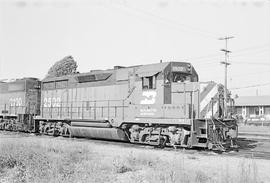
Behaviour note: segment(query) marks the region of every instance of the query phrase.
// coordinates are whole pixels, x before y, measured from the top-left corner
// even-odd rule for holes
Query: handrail
[[[131,95],[134,91],[136,87],[137,86],[133,86],[133,87],[126,98],[123,100],[127,100]]]
[[[82,119],[91,118],[96,119],[100,118],[111,119],[111,117],[120,117],[124,119],[125,110],[124,109],[128,105],[125,105],[125,100],[93,100],[91,101],[76,101],[62,102],[57,106],[46,106],[42,105],[41,110],[41,117],[58,118],[62,117],[61,118],[69,116],[71,119],[76,118]],[[87,105],[86,102],[90,102]],[[120,112],[119,109],[123,109]]]

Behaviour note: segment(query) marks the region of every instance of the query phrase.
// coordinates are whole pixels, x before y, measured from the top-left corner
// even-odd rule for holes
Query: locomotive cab
[[[237,126],[235,120],[230,117],[232,116],[224,116],[224,105],[228,105],[224,101],[224,86],[213,82],[198,82],[198,76],[196,72],[191,65],[187,63],[183,64],[176,63],[172,63],[171,70],[167,77],[165,77],[164,83],[170,86],[166,87],[169,88],[170,92],[166,92],[171,98],[171,104],[176,104],[180,103],[184,104],[184,111],[189,114],[184,114],[185,121],[190,118],[190,134],[189,138],[191,141],[192,146],[202,147],[215,148],[220,149],[225,144],[233,145],[232,141],[236,138],[237,130]],[[228,101],[231,101],[231,98],[228,98]]]

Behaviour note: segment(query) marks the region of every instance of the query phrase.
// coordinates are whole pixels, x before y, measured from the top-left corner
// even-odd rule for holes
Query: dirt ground
[[[18,182],[22,180],[25,182],[49,182],[79,182],[145,182],[219,182],[223,183],[236,182],[253,182],[270,182],[270,160],[238,157],[233,157],[222,154],[217,154],[213,152],[209,152],[201,153],[195,150],[186,150],[182,149],[176,151],[172,150],[168,151],[149,147],[143,148],[139,145],[136,146],[127,144],[106,142],[81,139],[68,139],[60,137],[55,138],[49,137],[39,137],[28,135],[24,136],[0,132],[0,169],[0,182]],[[37,154],[39,153],[51,160],[46,160],[45,165],[49,164],[54,173],[48,173],[49,178],[43,180],[42,176],[37,179],[38,175],[45,173],[37,173],[33,177],[30,171],[37,170],[37,165],[27,163],[33,161],[33,157],[25,163],[24,161],[32,153]],[[25,153],[25,157],[20,161],[23,163],[18,163],[13,166],[4,166],[3,162],[8,162],[3,158],[10,158],[10,154],[18,154],[18,156],[14,155],[13,159],[19,158]],[[25,170],[22,177],[14,177],[13,169],[22,164]],[[65,169],[65,166],[77,168],[67,176],[63,173],[62,169]],[[70,163],[70,157],[75,160]],[[67,166],[65,161],[69,162]],[[33,166],[31,169],[27,166]],[[95,167],[96,171],[91,169]],[[16,153],[19,151],[24,153]],[[50,174],[54,174],[53,178]],[[41,165],[38,165],[41,170]],[[58,168],[61,164],[61,169]]]
[[[244,125],[242,124],[238,126],[238,137],[242,138],[255,139],[262,139],[269,140],[270,143],[270,127],[268,126],[262,126],[248,125]]]
[[[238,126],[239,132],[244,133],[260,133],[269,134],[270,136],[270,126],[261,126],[249,125],[245,125],[241,124],[239,125]]]

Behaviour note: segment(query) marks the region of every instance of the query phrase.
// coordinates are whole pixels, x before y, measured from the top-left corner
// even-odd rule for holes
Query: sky
[[[225,48],[225,41],[218,38],[229,36],[234,36],[228,42],[228,48],[231,52],[228,59],[231,64],[228,68],[228,88],[231,89],[233,95],[245,96],[264,95],[270,95],[270,0],[154,0],[39,0],[0,0],[0,79],[6,79],[30,77],[44,78],[50,67],[57,61],[68,55],[72,55],[78,64],[78,71],[85,72],[96,69],[109,69],[116,65],[126,66],[156,63],[160,61],[186,61],[192,63],[199,75],[200,81],[213,81],[224,84],[224,65],[220,64],[224,59],[224,53],[220,50]]]

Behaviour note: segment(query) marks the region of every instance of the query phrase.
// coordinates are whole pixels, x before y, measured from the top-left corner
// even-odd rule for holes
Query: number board
[[[173,68],[172,66],[172,71],[175,72],[188,72],[186,67],[182,66],[174,66]]]

